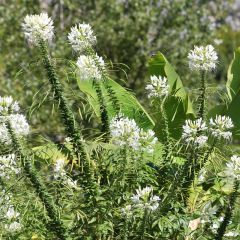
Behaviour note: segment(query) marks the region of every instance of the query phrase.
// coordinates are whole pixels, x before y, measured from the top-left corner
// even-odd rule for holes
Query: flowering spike
[[[47,13],[42,13],[38,15],[28,15],[24,18],[24,22],[22,23],[22,27],[25,37],[30,44],[35,45],[39,44],[40,41],[51,42],[54,36],[54,28],[52,19],[48,17]]]
[[[217,54],[215,51],[213,46],[211,45],[207,45],[206,47],[200,46],[201,47],[195,46],[194,45],[194,49],[190,51],[189,55],[188,53],[189,67],[192,70],[200,71],[198,70],[209,71],[215,69],[216,67],[217,62],[218,58]]]
[[[160,77],[154,76],[156,75],[150,77],[151,82],[145,88],[148,92],[148,98],[161,98],[167,96],[169,92],[169,86],[167,80],[167,78],[159,76]]]
[[[71,28],[71,32],[68,34],[68,38],[69,42],[72,46],[73,50],[77,52],[82,52],[96,43],[96,35],[95,37],[92,29],[90,25],[88,24],[82,23],[84,24],[79,24]]]

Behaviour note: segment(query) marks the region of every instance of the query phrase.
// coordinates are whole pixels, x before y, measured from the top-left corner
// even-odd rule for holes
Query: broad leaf
[[[135,120],[139,126],[145,129],[153,128],[154,127],[154,123],[153,121],[146,111],[141,105],[138,101],[133,95],[133,94],[128,91],[120,85],[111,79],[106,79],[107,83],[111,86],[115,93],[120,104],[122,113],[130,118],[135,119]],[[91,105],[92,106],[95,113],[98,117],[100,116],[99,107],[99,103],[98,103],[96,91],[94,90],[92,81],[82,81],[79,79],[77,79],[80,90],[86,94]],[[110,119],[114,117],[115,116],[115,112],[112,106],[112,104],[108,96],[107,91],[103,85],[102,83],[102,89],[104,97],[106,101],[107,108]]]

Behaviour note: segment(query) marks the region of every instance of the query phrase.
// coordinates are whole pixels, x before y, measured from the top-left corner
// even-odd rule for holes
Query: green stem
[[[58,238],[63,240],[68,239],[67,236],[67,231],[59,217],[59,213],[56,208],[53,202],[53,200],[51,196],[47,191],[46,187],[45,186],[42,182],[35,169],[31,164],[31,161],[28,156],[24,154],[24,151],[22,146],[14,132],[9,122],[7,125],[12,140],[12,144],[16,152],[20,157],[22,161],[22,166],[26,175],[30,180],[35,190],[46,209],[49,217],[51,220],[51,226],[46,225],[51,231],[55,233]]]
[[[63,94],[63,89],[52,64],[45,43],[42,41],[40,41],[40,48],[44,66],[50,83],[52,88],[52,92],[54,93],[55,102],[59,103],[59,107],[61,115],[65,128],[66,133],[70,139],[73,146],[73,150],[77,158],[80,162],[83,170],[83,183],[87,185],[87,186],[91,186],[93,179],[93,175],[84,145],[83,146],[82,135],[80,129],[76,127],[73,114]]]
[[[218,230],[217,235],[215,238],[215,240],[222,240],[226,231],[227,227],[229,224],[231,220],[234,210],[236,201],[239,194],[238,191],[239,185],[239,181],[237,180],[235,180],[234,187],[234,191],[230,194],[229,201],[228,205],[226,209],[224,219],[220,226]]]
[[[127,216],[125,220],[124,227],[123,240],[128,240],[128,220]]]
[[[142,222],[141,230],[140,234],[141,240],[144,240],[145,238],[146,224],[147,219],[148,215],[148,210],[149,209],[145,208]]]
[[[169,153],[171,153],[171,146],[169,130],[169,124],[167,114],[165,109],[164,102],[162,102],[161,105],[161,109],[163,121],[164,136],[165,140],[164,149],[163,157],[164,161],[168,160],[169,158]]]
[[[107,109],[105,103],[103,95],[100,84],[94,80],[93,81],[93,87],[94,87],[97,94],[98,100],[100,107],[100,111],[101,117],[102,127],[101,131],[105,134],[105,140],[107,141],[109,137],[109,125]]]
[[[201,76],[201,80],[200,95],[198,101],[198,112],[197,116],[198,118],[202,118],[204,121],[205,115],[205,104],[206,100],[205,98],[206,92],[205,75],[205,71],[202,71]]]

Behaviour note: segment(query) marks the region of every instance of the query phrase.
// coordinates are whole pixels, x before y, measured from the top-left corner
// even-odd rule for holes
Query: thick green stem
[[[234,191],[230,194],[229,201],[228,205],[225,212],[224,220],[222,221],[217,233],[215,240],[222,240],[226,231],[227,227],[229,224],[231,220],[234,210],[236,201],[239,194],[238,191],[239,185],[239,181],[237,180],[235,180],[234,187]]]
[[[47,191],[46,187],[45,186],[42,182],[35,169],[31,164],[31,161],[28,156],[24,154],[24,151],[10,124],[9,122],[8,124],[7,124],[12,141],[12,144],[16,152],[20,157],[22,161],[22,166],[27,177],[28,177],[32,184],[35,189],[35,190],[47,211],[49,217],[51,221],[51,226],[46,226],[54,233],[55,233],[58,238],[59,239],[63,240],[68,239],[67,235],[67,231],[59,217],[59,214],[53,202],[53,200],[51,196]]]
[[[146,239],[145,238],[146,225],[148,214],[148,210],[149,209],[145,208],[143,217],[142,222],[141,230],[140,235],[140,239],[142,240]]]
[[[59,107],[61,115],[65,128],[66,133],[70,138],[73,148],[75,154],[80,163],[83,170],[83,183],[90,187],[93,181],[93,175],[92,171],[87,155],[86,151],[84,147],[81,133],[80,129],[76,127],[73,114],[63,94],[63,89],[61,84],[57,76],[53,66],[45,44],[42,40],[40,43],[40,48],[44,66],[50,83],[52,88],[52,92],[54,93],[55,102],[59,103]]]
[[[162,102],[161,105],[161,110],[163,121],[164,137],[164,151],[163,155],[164,161],[168,160],[169,158],[169,153],[171,153],[171,146],[169,130],[169,126],[167,114],[165,109],[164,102]]]
[[[123,240],[128,240],[128,218],[126,217],[124,224],[124,231],[123,236]]]
[[[93,81],[93,86],[95,89],[97,94],[98,100],[100,106],[100,110],[102,126],[101,132],[105,133],[105,140],[107,141],[109,137],[109,123],[107,110],[106,105],[104,100],[103,95],[100,84],[94,80]]]
[[[205,115],[205,106],[206,98],[205,100],[206,96],[205,97],[206,93],[206,89],[205,78],[205,73],[206,72],[202,71],[201,76],[201,80],[200,95],[198,101],[198,112],[197,116],[198,118],[202,118],[204,121]]]

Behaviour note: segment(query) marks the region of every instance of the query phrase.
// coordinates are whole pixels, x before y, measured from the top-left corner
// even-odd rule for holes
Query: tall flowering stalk
[[[68,35],[68,39],[74,51],[81,54],[79,57],[77,62],[78,72],[81,80],[93,80],[93,88],[95,89],[100,107],[100,111],[102,126],[102,132],[105,133],[105,140],[109,139],[108,138],[109,132],[109,125],[108,114],[104,97],[102,92],[101,85],[101,81],[105,79],[105,64],[101,56],[100,58],[94,51],[93,47],[96,43],[96,38],[90,25],[83,23],[84,24],[79,24],[73,27]],[[84,52],[87,55],[83,55]]]
[[[189,68],[194,71],[197,71],[201,73],[201,80],[200,95],[198,99],[198,110],[197,117],[200,118],[205,119],[205,111],[206,105],[205,107],[206,97],[206,73],[210,71],[215,69],[218,58],[217,54],[214,49],[215,48],[211,45],[207,45],[206,47],[200,46],[201,47],[196,46],[190,52],[188,55],[189,64]]]
[[[26,16],[22,25],[25,36],[29,43],[36,46],[40,49],[43,62],[46,72],[54,94],[55,101],[59,104],[59,108],[65,128],[66,133],[70,139],[71,143],[72,143],[74,152],[77,158],[80,162],[81,166],[83,170],[83,181],[87,186],[92,184],[93,180],[93,175],[84,145],[82,139],[82,137],[80,129],[76,127],[74,120],[73,114],[70,108],[64,95],[63,88],[58,78],[54,68],[51,61],[51,58],[48,52],[46,43],[51,41],[54,35],[53,30],[53,21],[45,14],[36,15]]]
[[[217,231],[217,234],[215,238],[217,240],[222,240],[225,235],[226,230],[231,220],[234,210],[236,206],[236,202],[238,195],[239,197],[239,192],[238,192],[240,184],[240,157],[235,155],[233,157],[232,155],[230,162],[229,161],[226,165],[226,173],[228,178],[233,179],[234,179],[234,184],[233,191],[230,195],[226,210],[225,211],[225,215],[222,222],[221,222],[220,226]]]
[[[161,103],[160,104],[160,108],[163,121],[164,137],[165,137],[164,141],[165,141],[164,145],[165,145],[163,157],[164,161],[168,159],[169,158],[169,154],[171,151],[171,145],[169,129],[169,124],[167,115],[165,107],[165,100],[169,93],[169,86],[167,80],[167,78],[159,76],[160,77],[154,76],[156,75],[150,77],[150,83],[146,85],[145,89],[147,90],[148,96],[149,99],[156,100]]]
[[[51,221],[51,225],[47,226],[58,238],[63,239],[67,239],[66,235],[67,232],[64,226],[59,217],[59,214],[53,202],[52,197],[48,193],[44,185],[38,175],[36,171],[32,166],[29,157],[25,154],[22,146],[19,139],[25,137],[29,132],[29,126],[24,116],[18,113],[19,109],[18,103],[13,101],[12,97],[4,97],[0,99],[0,113],[1,119],[0,132],[0,136],[5,138],[4,144],[8,146],[12,146],[16,153],[21,159],[23,168],[25,173],[30,180],[36,192],[41,200],[47,211],[49,217]]]

